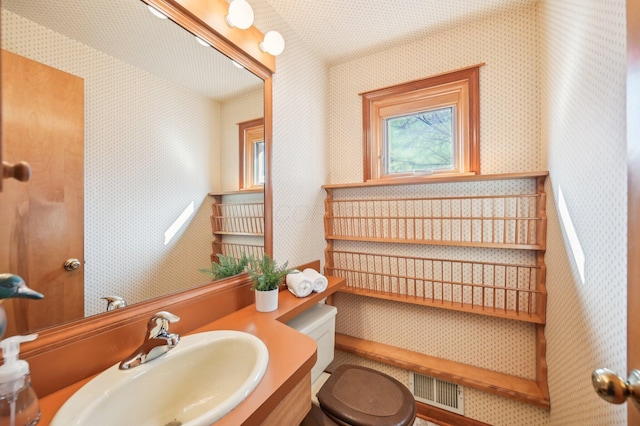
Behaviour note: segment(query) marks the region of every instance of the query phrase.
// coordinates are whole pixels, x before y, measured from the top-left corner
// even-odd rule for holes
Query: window
[[[479,172],[479,65],[466,69],[361,94],[363,102],[364,181],[371,180],[449,174],[466,174]]]
[[[265,154],[264,131],[264,120],[262,118],[237,124],[239,125],[239,142],[240,154],[239,175],[240,189],[251,189],[263,187],[265,182]]]

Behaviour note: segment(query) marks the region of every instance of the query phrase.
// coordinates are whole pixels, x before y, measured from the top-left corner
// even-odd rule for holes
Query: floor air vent
[[[412,372],[409,372],[409,387],[414,396],[417,401],[445,410],[459,414],[464,416],[464,403],[463,390],[462,386],[424,375]]]

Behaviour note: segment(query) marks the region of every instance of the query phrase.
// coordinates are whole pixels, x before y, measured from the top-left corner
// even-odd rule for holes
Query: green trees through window
[[[450,170],[454,168],[455,148],[455,139],[454,135],[455,123],[455,112],[454,107],[447,107],[403,116],[384,119],[386,129],[384,146],[387,150],[384,154],[386,174],[430,172],[437,170]]]

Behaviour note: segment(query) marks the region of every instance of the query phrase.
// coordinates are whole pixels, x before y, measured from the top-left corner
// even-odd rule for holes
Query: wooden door
[[[4,301],[8,320],[7,335],[28,333],[42,328],[80,318],[84,316],[83,261],[83,221],[84,83],[83,79],[3,50],[1,59],[2,69],[2,132],[4,139],[4,159],[8,162],[26,161],[31,165],[32,175],[28,183],[6,180],[0,193],[0,271],[17,274],[24,278],[28,286],[46,295],[44,300],[9,299]],[[68,258],[78,258],[82,265],[69,273],[63,266]]]
[[[628,297],[627,343],[628,363],[627,373],[633,370],[640,370],[640,315],[639,311],[640,303],[640,0],[627,0],[627,134],[628,156]],[[628,425],[640,425],[640,410],[633,404],[628,402]]]

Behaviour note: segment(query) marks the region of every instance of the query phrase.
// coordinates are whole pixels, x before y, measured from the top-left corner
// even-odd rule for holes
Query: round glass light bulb
[[[265,34],[264,41],[260,43],[260,47],[263,51],[275,56],[279,55],[283,52],[285,45],[284,39],[280,33],[276,31],[270,31]]]
[[[150,5],[147,5],[148,8],[151,13],[155,16],[160,19],[166,19],[168,18],[165,14],[154,7]]]
[[[205,40],[199,37],[200,36],[195,36],[196,41],[201,45],[207,47],[211,47],[211,44]]]
[[[249,3],[245,0],[234,0],[229,4],[229,8],[227,17],[227,21],[232,27],[234,26],[240,29],[247,29],[252,26],[254,19],[254,13],[252,8]]]

